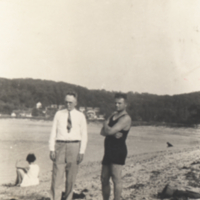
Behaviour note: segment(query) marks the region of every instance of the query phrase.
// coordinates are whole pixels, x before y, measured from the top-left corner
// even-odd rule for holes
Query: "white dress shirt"
[[[80,148],[79,153],[84,154],[86,147],[88,138],[87,133],[87,125],[85,117],[83,113],[75,109],[74,109],[70,111],[72,127],[69,133],[68,134],[67,128],[68,110],[66,109],[58,111],[57,112],[54,117],[52,130],[50,136],[49,143],[49,147],[50,151],[55,151],[55,144],[56,140],[71,141],[78,140],[82,143],[80,143]]]

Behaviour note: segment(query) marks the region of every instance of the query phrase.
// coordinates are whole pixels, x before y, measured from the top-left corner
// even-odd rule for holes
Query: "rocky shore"
[[[168,148],[169,150],[151,153],[128,156],[126,164],[123,169],[123,188],[122,199],[127,200],[136,199],[140,200],[149,199],[158,199],[158,195],[168,183],[182,187],[187,187],[194,188],[198,191],[200,187],[199,179],[200,173],[200,150],[198,146],[182,149]],[[88,162],[81,165],[80,166],[79,172],[74,190],[79,193],[84,190],[85,199],[90,200],[102,200],[101,191],[100,175],[101,167],[101,162]],[[28,200],[40,200],[48,197],[51,180],[51,170],[40,175],[40,185],[33,187],[22,188],[18,187],[13,187],[11,183],[3,184],[0,188],[0,199],[5,200],[11,199]],[[113,199],[113,194],[111,194],[111,199]]]

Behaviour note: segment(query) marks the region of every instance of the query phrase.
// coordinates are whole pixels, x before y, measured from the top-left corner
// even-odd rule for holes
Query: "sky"
[[[93,0],[0,0],[0,77],[7,78],[30,78],[48,80],[61,81],[86,87],[89,89],[104,89],[110,91],[135,92],[142,93],[146,92],[149,93],[162,95],[166,94],[170,95],[200,91],[200,0],[194,0]]]

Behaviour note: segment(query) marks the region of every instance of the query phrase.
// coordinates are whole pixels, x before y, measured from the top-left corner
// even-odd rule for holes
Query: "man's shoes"
[[[86,197],[84,193],[83,194],[83,190],[81,193],[78,193],[74,191],[73,194],[73,199],[82,199]],[[66,192],[62,192],[62,195],[61,200],[66,200],[65,193]]]
[[[85,198],[85,194],[83,193],[77,194],[79,193],[73,193],[73,199],[81,199]]]

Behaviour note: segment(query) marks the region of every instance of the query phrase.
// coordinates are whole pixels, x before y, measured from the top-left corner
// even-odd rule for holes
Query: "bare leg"
[[[111,167],[111,172],[112,180],[114,184],[114,200],[120,200],[122,191],[122,179],[121,181],[122,177],[121,179],[122,171],[122,165],[112,164]]]
[[[19,173],[18,170],[16,170],[16,175],[17,173],[15,184],[16,187],[19,183],[20,181]]]
[[[110,165],[102,165],[101,179],[102,187],[102,192],[103,200],[109,200],[110,194],[110,182],[109,182],[111,174],[110,171]]]
[[[16,180],[15,185],[18,185],[22,183],[24,175],[25,175],[25,173],[23,169],[17,169],[16,172],[17,172],[17,176]]]

